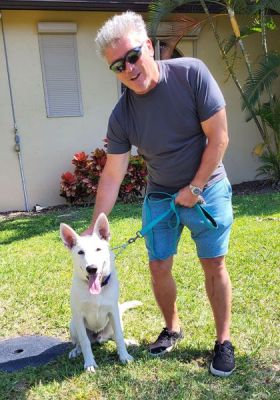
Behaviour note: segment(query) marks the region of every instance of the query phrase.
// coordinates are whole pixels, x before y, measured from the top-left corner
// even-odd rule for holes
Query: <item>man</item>
[[[99,52],[106,60],[111,70],[126,87],[124,92],[110,116],[107,135],[108,143],[108,152],[107,161],[100,180],[93,215],[93,223],[83,234],[90,233],[94,222],[100,212],[110,213],[116,201],[120,185],[127,170],[131,146],[137,146],[147,163],[148,173],[147,193],[164,192],[170,195],[177,193],[176,202],[180,222],[177,228],[172,227],[168,218],[156,225],[151,235],[145,237],[148,253],[153,291],[166,325],[156,341],[148,347],[150,354],[156,356],[171,350],[183,336],[176,306],[176,285],[171,273],[173,259],[183,227],[188,227],[195,242],[199,259],[204,271],[206,291],[212,308],[216,327],[217,339],[215,343],[213,360],[210,366],[211,373],[220,376],[229,376],[234,369],[234,350],[230,341],[231,283],[225,264],[232,218],[231,190],[222,161],[228,142],[227,124],[224,99],[216,82],[204,64],[199,59],[185,58],[161,61],[155,61],[152,43],[147,34],[145,25],[141,16],[132,12],[126,12],[107,21],[97,34],[96,43]],[[166,210],[165,195],[159,194],[155,202],[146,197],[143,208],[143,223],[145,224]],[[211,230],[204,225],[194,207],[202,198],[206,202],[205,207],[214,217],[218,225],[217,229]]]

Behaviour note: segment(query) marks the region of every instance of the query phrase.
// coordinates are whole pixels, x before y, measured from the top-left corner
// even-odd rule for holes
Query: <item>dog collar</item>
[[[101,287],[105,286],[109,281],[109,280],[111,276],[111,274],[109,274],[101,284]]]

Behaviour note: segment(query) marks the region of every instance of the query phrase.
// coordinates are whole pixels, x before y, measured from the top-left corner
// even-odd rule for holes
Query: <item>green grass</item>
[[[139,340],[140,346],[131,350],[135,363],[123,366],[118,361],[115,344],[111,342],[95,347],[94,352],[99,368],[95,375],[84,373],[82,356],[75,360],[68,360],[67,353],[46,365],[36,368],[27,368],[15,373],[0,372],[0,400],[7,400],[52,400],[157,399],[161,400],[206,399],[280,399],[280,306],[279,286],[280,244],[280,193],[262,195],[236,196],[234,200],[235,219],[227,262],[233,285],[233,306],[232,339],[236,349],[237,370],[227,380],[210,376],[207,369],[215,336],[212,316],[204,290],[203,274],[196,257],[195,248],[186,230],[183,235],[175,261],[174,270],[178,291],[178,305],[185,336],[175,351],[160,359],[150,358],[146,352],[146,345],[157,336],[164,325],[151,291],[144,241],[140,239],[118,255],[117,266],[121,290],[121,300],[137,299],[143,302],[143,307],[128,311],[124,316],[125,336]],[[72,269],[70,256],[60,240],[58,231],[60,222],[66,222],[79,231],[86,229],[91,217],[91,208],[67,208],[62,210],[34,216],[0,221],[0,340],[21,335],[47,335],[69,341],[68,325],[70,318],[69,297]],[[140,228],[141,205],[127,205],[117,204],[110,218],[113,247],[122,244]]]

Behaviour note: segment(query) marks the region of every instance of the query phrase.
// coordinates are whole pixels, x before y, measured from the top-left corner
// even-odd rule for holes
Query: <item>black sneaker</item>
[[[180,340],[184,338],[183,333],[181,329],[179,333],[178,332],[170,331],[165,327],[162,331],[158,337],[156,341],[149,346],[149,353],[153,356],[159,356],[171,351]]]
[[[231,343],[231,342],[226,340],[223,344],[217,341],[215,343],[214,350],[214,354],[212,362],[210,366],[210,371],[213,375],[221,377],[226,377],[230,375],[234,371],[235,367],[234,352],[234,348]]]

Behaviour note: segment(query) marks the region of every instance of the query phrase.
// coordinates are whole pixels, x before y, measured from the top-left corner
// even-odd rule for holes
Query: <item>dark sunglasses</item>
[[[109,67],[114,73],[120,73],[126,70],[126,62],[131,63],[129,64],[134,64],[138,61],[142,54],[142,49],[143,43],[142,45],[134,48],[128,51],[124,57],[117,60],[112,63]]]

